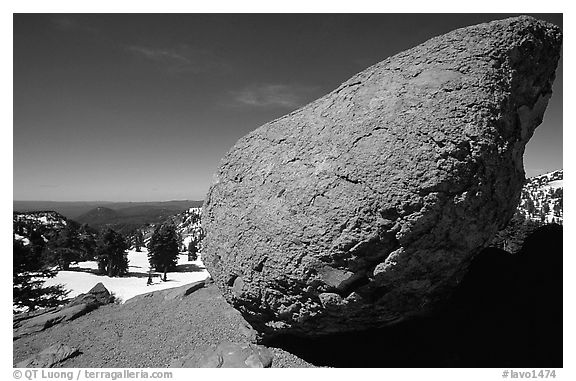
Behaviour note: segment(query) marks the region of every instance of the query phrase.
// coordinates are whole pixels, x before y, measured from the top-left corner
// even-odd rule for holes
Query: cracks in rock
[[[235,281],[238,277],[238,275],[236,274],[232,274],[228,279],[226,282],[226,285],[230,287],[232,287]]]
[[[349,183],[357,185],[362,185],[366,187],[374,194],[381,194],[381,192],[374,189],[367,183],[358,179],[351,178],[348,174],[340,174],[336,173],[335,176],[339,179],[343,180]]]
[[[372,135],[372,132],[369,133],[364,135],[363,135],[357,138],[353,141],[351,146],[350,148],[354,147],[358,142],[364,138],[368,137]]]
[[[373,274],[376,267],[385,261],[391,254],[401,247],[396,235],[395,222],[391,221],[380,226],[379,231],[374,233],[370,238],[360,241],[353,239],[352,246],[348,245],[339,249],[344,250],[335,256],[327,257],[328,266],[344,271],[353,273],[348,277],[335,287],[332,287],[327,291],[336,293],[343,298],[346,298],[355,292],[359,293],[364,297],[371,297],[370,295],[374,286],[369,286],[374,280]],[[391,214],[397,215],[397,213],[386,213],[384,210],[384,215],[392,217]],[[362,229],[362,225],[357,225],[357,229]]]
[[[344,180],[353,184],[358,184],[361,182],[357,179],[352,179],[347,175],[343,175],[337,174],[336,176],[340,179]]]
[[[367,275],[363,274],[359,274],[357,273],[346,281],[341,284],[336,290],[336,293],[343,298],[347,297],[361,287],[368,284],[370,281]]]
[[[326,195],[327,190],[324,191],[320,193],[315,193],[312,197],[309,203],[308,202],[308,206],[312,206],[317,197],[326,197],[325,193]]]
[[[359,81],[357,81],[352,83],[343,85],[339,88],[336,90],[336,94],[339,94],[342,90],[355,86],[359,85],[363,82]]]
[[[355,139],[348,150],[348,152],[354,147],[355,147],[358,142],[363,139],[368,137],[372,136],[375,131],[381,130],[384,128],[380,127],[376,127],[366,134],[363,135]]]
[[[301,161],[301,159],[296,157],[293,158],[288,160],[289,161],[284,162],[284,166],[286,164],[292,163],[297,161]]]
[[[264,267],[265,262],[267,261],[268,257],[263,257],[254,268],[254,271],[258,272],[262,272],[262,271]]]

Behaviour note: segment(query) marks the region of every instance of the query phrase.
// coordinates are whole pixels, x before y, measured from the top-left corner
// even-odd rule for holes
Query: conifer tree
[[[19,240],[14,239],[13,246],[13,306],[20,310],[32,311],[38,308],[50,307],[57,306],[64,303],[68,291],[65,291],[62,285],[44,287],[45,278],[55,277],[56,272],[43,266],[40,256],[41,249],[36,251],[35,244],[25,245]]]
[[[188,260],[190,261],[194,261],[198,259],[198,258],[197,251],[198,253],[197,242],[196,240],[193,236],[188,245]]]
[[[157,271],[163,271],[163,280],[167,281],[167,272],[175,268],[177,264],[180,243],[179,236],[175,228],[172,224],[158,226],[153,233],[148,246],[148,256],[150,264]]]
[[[96,232],[86,224],[84,224],[80,227],[79,234],[80,246],[82,251],[81,260],[86,261],[90,261],[94,260],[97,245],[96,238]]]
[[[56,236],[51,238],[45,248],[46,252],[44,256],[48,265],[57,265],[62,270],[68,270],[70,263],[80,261],[83,253],[78,235],[78,230],[77,226],[73,224],[69,224],[63,229],[58,232]]]
[[[125,275],[128,271],[128,265],[127,252],[128,246],[122,235],[111,229],[107,229],[101,236],[98,243],[96,256],[98,263],[99,273],[106,274],[111,277]]]
[[[141,252],[141,247],[144,246],[144,238],[142,233],[143,232],[138,229],[134,234],[133,239],[133,245],[136,251],[137,252]]]

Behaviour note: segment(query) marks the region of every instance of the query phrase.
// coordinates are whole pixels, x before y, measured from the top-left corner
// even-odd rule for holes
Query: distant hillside
[[[90,225],[95,226],[109,223],[116,220],[121,217],[119,213],[110,208],[104,207],[99,206],[83,214],[75,219],[78,223],[86,223]]]
[[[541,223],[554,223],[563,224],[563,170],[557,170],[552,172],[530,178],[523,188],[520,202],[518,208],[518,212],[527,219]]]
[[[172,214],[178,213],[193,207],[201,207],[204,201],[180,200],[173,201],[143,202],[114,202],[100,201],[78,202],[37,201],[13,201],[13,210],[21,212],[46,211],[47,210],[55,211],[70,219],[76,219],[81,216],[98,207],[103,207],[114,210],[133,208],[142,208],[143,210],[153,208],[164,208],[176,211]],[[129,211],[128,214],[134,214]]]
[[[24,222],[30,225],[37,226],[49,226],[55,228],[61,228],[67,225],[67,219],[62,215],[56,212],[52,211],[38,211],[34,212],[30,212],[26,213],[16,212],[13,213],[13,223]]]
[[[52,211],[38,211],[36,212],[25,213],[15,212],[13,214],[13,233],[14,239],[22,241],[26,245],[30,244],[30,239],[33,234],[36,233],[45,241],[47,241],[47,237],[54,234],[63,229],[68,225],[67,219],[59,213]]]
[[[140,234],[146,244],[152,235],[156,227],[160,224],[172,224],[176,227],[176,231],[180,236],[182,240],[183,250],[186,250],[191,240],[198,243],[197,244],[198,249],[201,250],[201,242],[204,236],[204,232],[201,226],[201,221],[202,209],[199,207],[195,208],[192,208],[177,214],[170,216],[162,221],[157,223],[149,223],[140,227],[132,233],[128,240],[133,243],[136,236]]]
[[[24,212],[13,212],[13,236],[14,240],[22,242],[24,246],[31,245],[33,252],[42,259],[41,260],[53,265],[56,260],[54,254],[51,250],[59,248],[66,248],[76,252],[78,255],[78,259],[83,259],[92,258],[96,245],[96,238],[97,232],[88,226],[78,224],[75,220],[70,220],[58,213],[53,211]],[[50,250],[46,250],[50,246]]]
[[[187,211],[192,207],[185,206],[192,204],[201,206],[201,202],[190,201],[185,203],[179,202],[151,203],[125,203],[112,205],[116,208],[111,208],[111,205],[101,206],[92,209],[76,218],[76,221],[100,229],[100,228],[109,227],[124,234],[128,234],[141,226],[148,224],[158,224],[177,214]]]
[[[13,210],[20,212],[30,212],[50,210],[55,211],[70,219],[74,219],[90,210],[99,206],[108,206],[114,203],[104,202],[65,202],[43,201],[13,201]]]
[[[506,227],[497,233],[489,245],[513,253],[517,253],[528,236],[541,226],[552,223],[563,224],[563,170],[558,170],[528,179],[522,190],[521,197],[519,204],[514,215]]]

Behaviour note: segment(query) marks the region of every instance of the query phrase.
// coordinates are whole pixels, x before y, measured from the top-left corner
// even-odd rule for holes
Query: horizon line
[[[137,201],[120,201],[114,200],[116,201],[106,200],[85,200],[67,201],[45,200],[36,200],[38,199],[30,200],[17,200],[13,199],[13,202],[42,202],[65,203],[73,203],[71,202],[80,203],[141,203],[164,202],[182,202],[186,201],[193,202],[205,201],[203,200],[183,199],[161,200]]]

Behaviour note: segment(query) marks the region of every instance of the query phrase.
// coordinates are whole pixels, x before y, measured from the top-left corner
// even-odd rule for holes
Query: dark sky
[[[182,199],[203,199],[221,159],[237,139],[266,122],[283,115],[327,93],[356,73],[389,56],[456,28],[510,16],[489,14],[409,15],[380,14],[328,15],[227,15],[223,14],[57,15],[18,14],[14,16],[14,199],[72,201],[86,200],[139,201]],[[528,176],[562,167],[562,66],[560,62],[553,94],[544,120],[526,150],[525,165]],[[535,15],[562,27],[562,15]]]

